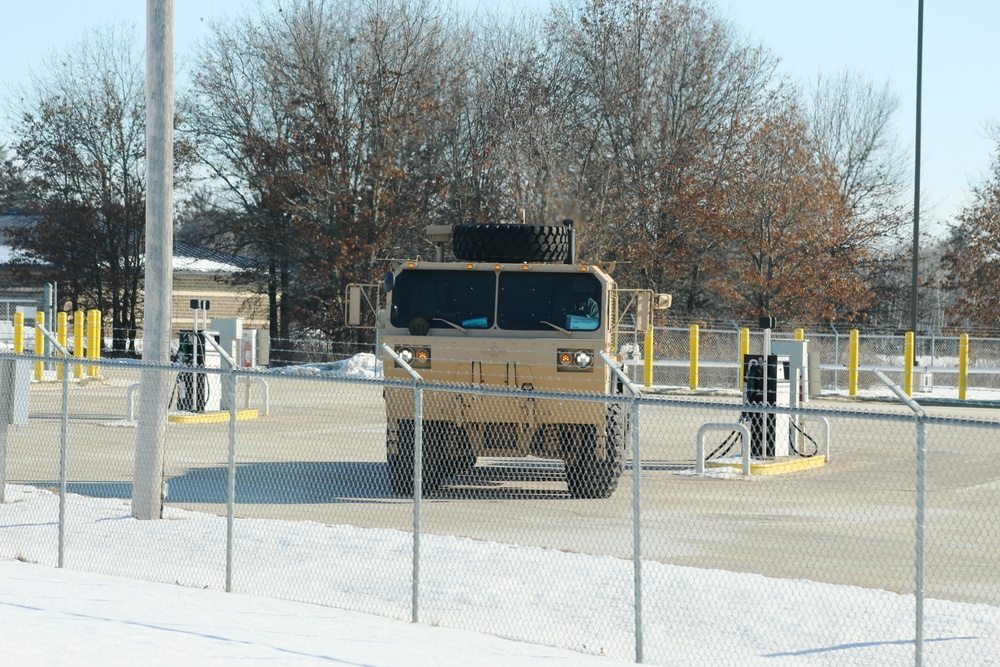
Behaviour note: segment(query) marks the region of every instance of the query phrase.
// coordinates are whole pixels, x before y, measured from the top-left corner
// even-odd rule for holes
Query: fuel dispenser
[[[751,410],[753,406],[775,406],[795,409],[808,401],[808,371],[807,340],[788,340],[772,341],[770,336],[774,323],[774,318],[761,318],[761,324],[764,329],[764,348],[768,355],[748,354],[743,359],[745,384],[744,403],[748,409],[741,414],[741,422],[747,424],[751,437],[751,457],[759,459],[787,458],[791,453],[802,454],[805,435],[800,426],[799,417],[784,413],[764,413]]]
[[[757,354],[747,354],[744,358],[744,372],[745,384],[744,403],[747,408],[741,415],[741,421],[749,427],[751,442],[751,457],[757,459],[783,457],[789,455],[789,415],[778,413],[764,413],[751,410],[755,406],[777,406],[788,407],[788,359],[772,354],[765,356]]]
[[[219,411],[222,393],[221,376],[217,373],[207,373],[195,371],[178,373],[176,389],[177,409],[190,412]],[[221,358],[217,351],[206,343],[206,336],[212,336],[217,343],[220,335],[216,332],[210,331],[185,330],[180,332],[178,363],[194,368],[221,368]]]

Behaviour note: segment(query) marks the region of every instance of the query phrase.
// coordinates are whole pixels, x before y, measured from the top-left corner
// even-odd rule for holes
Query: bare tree
[[[960,212],[952,229],[945,261],[948,274],[947,286],[957,296],[957,302],[949,309],[951,318],[964,324],[995,329],[1000,318],[1000,131],[994,127],[992,132],[997,145],[993,158],[989,175],[973,188],[971,200]]]
[[[803,322],[828,321],[853,315],[869,303],[872,296],[858,267],[866,260],[867,248],[847,242],[853,235],[852,219],[843,203],[837,171],[810,141],[805,120],[793,100],[777,94],[772,100],[767,113],[735,156],[739,165],[728,185],[725,198],[726,226],[732,230],[729,255],[730,265],[720,288],[734,306],[738,316],[774,315],[783,319]]]
[[[606,258],[624,261],[623,280],[652,285],[675,292],[678,310],[694,312],[720,305],[707,284],[718,258],[718,206],[713,200],[732,173],[730,155],[752,125],[771,85],[775,60],[761,49],[742,41],[731,27],[716,16],[710,4],[696,0],[630,0],[624,3],[588,0],[579,7],[562,5],[552,19],[549,30],[564,46],[576,89],[574,123],[578,128],[579,173],[583,175],[576,194],[585,202],[591,222],[585,238]]]
[[[76,307],[81,302],[112,313],[114,349],[134,346],[144,232],[144,133],[145,111],[143,59],[133,30],[118,26],[88,33],[79,43],[45,61],[42,72],[33,74],[29,85],[9,99],[8,110],[16,139],[17,155],[37,187],[41,206],[40,222],[15,234],[15,241],[33,257],[61,265],[57,278]]]
[[[838,169],[842,192],[851,214],[869,226],[878,226],[879,235],[889,237],[906,221],[906,207],[901,202],[907,182],[907,158],[898,145],[892,124],[893,116],[898,108],[898,99],[891,91],[887,83],[877,86],[859,75],[846,72],[831,80],[819,76],[813,85],[810,126],[813,139]]]

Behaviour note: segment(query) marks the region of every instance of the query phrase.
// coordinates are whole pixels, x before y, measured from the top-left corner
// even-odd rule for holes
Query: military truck
[[[395,353],[381,352],[385,378],[407,380],[411,377],[400,360],[427,382],[504,388],[516,391],[512,396],[425,389],[422,402],[422,491],[433,492],[448,478],[469,471],[479,457],[536,457],[564,460],[569,493],[576,498],[606,498],[613,493],[622,474],[630,437],[630,413],[622,402],[535,400],[536,392],[621,395],[625,389],[599,353],[621,367],[619,326],[631,311],[629,340],[635,342],[634,331],[645,332],[652,310],[669,307],[671,296],[646,290],[619,290],[611,276],[614,265],[577,262],[572,220],[557,224],[472,224],[427,227],[437,253],[434,261],[415,259],[394,261],[382,284],[386,304],[379,318],[378,340]],[[385,388],[388,471],[394,494],[413,494],[414,452],[414,393],[410,388]],[[361,286],[348,286],[348,323],[360,323]],[[450,238],[456,261],[443,262],[444,247]]]

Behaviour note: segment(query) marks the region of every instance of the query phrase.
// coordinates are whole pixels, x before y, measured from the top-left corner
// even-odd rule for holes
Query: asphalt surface
[[[812,403],[831,423],[831,460],[817,470],[746,478],[731,472],[695,476],[696,431],[705,423],[733,423],[741,412],[732,396],[668,395],[659,404],[640,407],[642,557],[677,564],[913,593],[916,542],[918,437],[911,411],[900,404],[822,399]],[[237,517],[260,517],[412,530],[413,500],[391,495],[384,462],[385,416],[380,385],[276,377],[268,379],[269,415],[236,423]],[[421,527],[427,532],[624,558],[633,555],[634,467],[629,464],[615,494],[607,500],[570,499],[560,461],[481,458],[475,468],[422,500]],[[926,593],[933,597],[1000,605],[1000,409],[939,405],[925,408],[931,417],[951,419],[926,426]],[[126,388],[139,380],[136,370],[70,386],[67,471],[71,493],[129,498],[137,429],[126,421]],[[168,484],[167,504],[225,515],[229,423],[169,424],[164,469]],[[61,432],[61,384],[32,384],[29,422],[9,429],[6,481],[58,488]],[[815,420],[804,423],[801,448],[811,454],[821,432]],[[709,452],[729,436],[725,430],[709,434]],[[263,406],[260,387],[252,388],[250,407]]]

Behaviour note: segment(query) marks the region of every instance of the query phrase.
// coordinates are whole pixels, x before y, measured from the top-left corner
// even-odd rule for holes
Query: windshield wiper
[[[572,336],[572,332],[568,330],[558,326],[550,322],[544,320],[540,320],[540,323],[547,325],[558,331],[563,332],[566,336],[570,337]]]
[[[443,322],[451,327],[460,331],[464,334],[468,334],[468,330],[461,326],[443,318],[436,317],[432,320]]]

